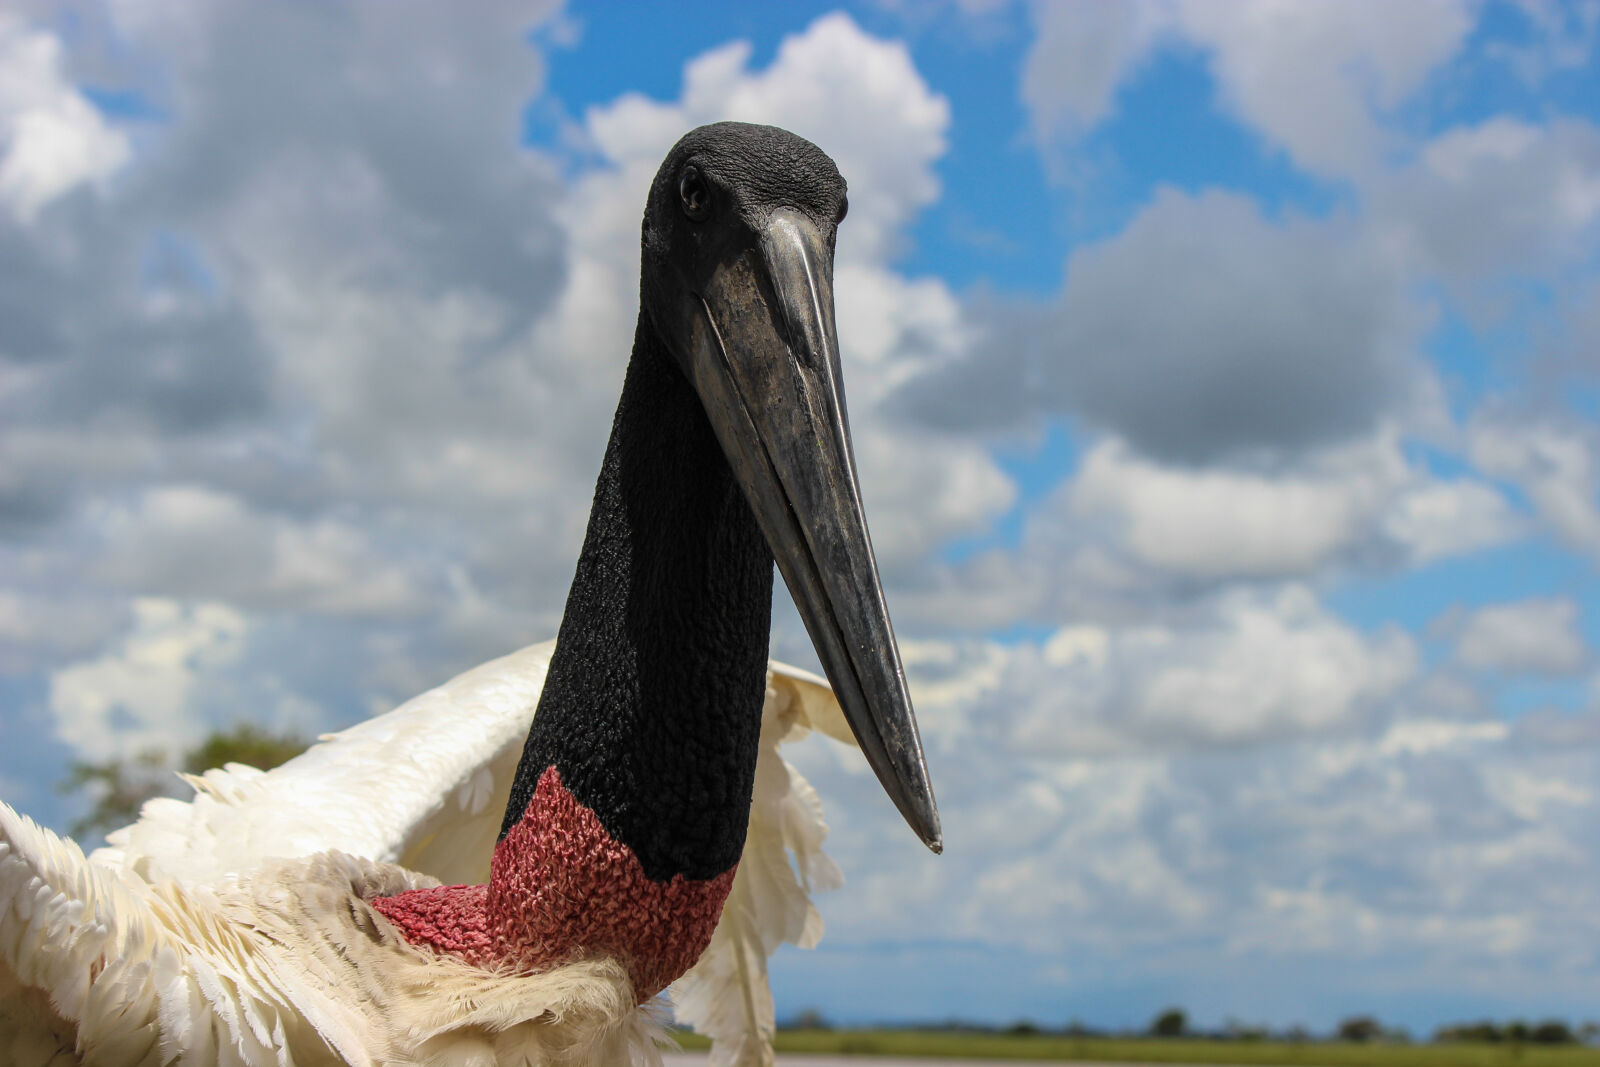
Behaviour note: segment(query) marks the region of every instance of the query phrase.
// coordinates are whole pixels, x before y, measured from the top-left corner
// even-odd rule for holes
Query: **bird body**
[[[633,348],[557,639],[472,671],[391,713],[348,730],[267,775],[236,766],[200,775],[192,802],[157,801],[91,858],[0,805],[0,1043],[18,1064],[610,1064],[654,1056],[650,999],[685,973],[679,1014],[721,1040],[713,1057],[727,1063],[770,1060],[771,1011],[764,964],[779,938],[812,942],[820,930],[807,891],[838,879],[819,849],[824,827],[814,793],[776,754],[779,739],[812,725],[856,742],[896,806],[929,848],[941,848],[937,812],[857,489],[833,319],[832,254],[846,187],[832,160],[807,141],[775,128],[722,122],[690,132],[669,152],[650,189],[641,234],[641,305]],[[832,686],[767,664],[774,562],[785,578]]]
[[[449,883],[481,882],[553,646],[548,641],[480,666],[388,713],[333,735],[270,773],[234,764],[193,778],[194,798],[150,800],[138,822],[112,834],[108,845],[89,856],[0,803],[0,1061],[12,1067],[58,1064],[167,1064],[608,1063],[648,1062],[663,1033],[659,1008],[636,1009],[637,991],[616,958],[582,959],[542,973],[507,975],[407,941],[372,902]],[[742,1047],[759,1052],[773,1024],[764,963],[779,941],[813,944],[821,929],[809,892],[838,884],[837,870],[820,849],[826,830],[813,790],[778,752],[778,744],[816,730],[848,742],[851,735],[826,684],[804,672],[774,664],[763,709],[760,758],[749,834],[726,914],[709,950],[673,990],[680,1017],[722,1041],[729,1062],[760,1062],[733,1055]]]

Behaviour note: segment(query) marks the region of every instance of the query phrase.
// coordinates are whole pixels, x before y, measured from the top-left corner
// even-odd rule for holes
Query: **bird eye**
[[[704,221],[710,213],[711,201],[709,189],[705,180],[696,167],[688,166],[682,172],[679,183],[679,192],[685,214],[693,221]]]
[[[835,221],[836,225],[843,222],[848,213],[849,204],[847,199],[841,199],[837,214]]]

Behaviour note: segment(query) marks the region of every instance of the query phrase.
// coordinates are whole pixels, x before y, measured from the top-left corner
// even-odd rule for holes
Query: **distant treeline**
[[[1179,1008],[1168,1008],[1157,1014],[1143,1030],[1096,1028],[1075,1019],[1059,1027],[1024,1019],[1001,1025],[956,1020],[888,1025],[885,1029],[1021,1036],[1035,1035],[1086,1038],[1149,1037],[1254,1042],[1329,1042],[1410,1044],[1415,1039],[1404,1027],[1386,1027],[1372,1015],[1354,1015],[1343,1020],[1331,1031],[1318,1034],[1301,1025],[1278,1029],[1230,1021],[1219,1029],[1192,1028],[1185,1012]],[[1503,1024],[1488,1020],[1440,1026],[1431,1037],[1436,1044],[1461,1043],[1563,1045],[1600,1043],[1600,1023],[1589,1021],[1576,1026],[1555,1018],[1534,1022],[1512,1020]],[[832,1030],[834,1026],[817,1010],[808,1010],[778,1024],[780,1030]]]
[[[1538,1044],[1555,1044],[1591,1043],[1600,1037],[1600,1023],[1587,1022],[1575,1028],[1558,1019],[1550,1019],[1533,1024],[1520,1020],[1513,1020],[1503,1025],[1487,1020],[1440,1027],[1435,1034],[1435,1040],[1441,1042],[1482,1042],[1487,1043],[1524,1042]]]

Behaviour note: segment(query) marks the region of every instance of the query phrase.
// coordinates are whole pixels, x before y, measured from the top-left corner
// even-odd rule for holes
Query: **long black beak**
[[[832,283],[832,252],[813,223],[798,211],[775,210],[751,244],[719,265],[697,295],[702,313],[690,316],[689,370],[720,443],[768,541],[855,736],[879,780],[910,826],[935,853],[943,850],[939,817],[859,495],[840,372]]]

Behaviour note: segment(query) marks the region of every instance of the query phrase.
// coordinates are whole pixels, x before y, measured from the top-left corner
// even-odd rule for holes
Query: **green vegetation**
[[[1153,1017],[1142,1035],[1100,1033],[1075,1022],[1064,1029],[1050,1030],[1024,1019],[1002,1029],[953,1023],[938,1027],[835,1029],[815,1010],[802,1013],[777,1034],[776,1045],[780,1052],[1019,1061],[1220,1064],[1296,1067],[1600,1067],[1600,1048],[1592,1044],[1600,1035],[1600,1025],[1590,1022],[1576,1029],[1556,1018],[1537,1023],[1484,1021],[1440,1027],[1431,1043],[1413,1043],[1404,1030],[1385,1028],[1373,1015],[1357,1015],[1344,1019],[1322,1040],[1297,1027],[1279,1034],[1233,1022],[1214,1034],[1196,1033],[1183,1009],[1171,1006]],[[709,1043],[695,1034],[678,1035],[685,1048],[703,1049]]]
[[[1258,1065],[1281,1067],[1600,1067],[1600,1048],[1571,1045],[1556,1046],[1515,1043],[1461,1043],[1397,1044],[1372,1042],[1247,1040],[1089,1036],[948,1030],[782,1029],[775,1040],[779,1052],[909,1056],[1057,1062],[1081,1061]],[[687,1049],[705,1049],[710,1043],[696,1034],[678,1033],[680,1044]]]
[[[92,834],[103,834],[134,821],[143,802],[158,796],[187,795],[188,790],[175,776],[176,770],[196,774],[234,761],[268,771],[304,751],[310,743],[296,736],[276,736],[245,722],[226,731],[214,732],[178,759],[161,750],[146,750],[129,759],[100,763],[76,762],[60,788],[64,794],[87,788],[95,800],[90,812],[70,827],[71,836],[81,839]]]

